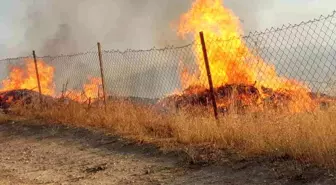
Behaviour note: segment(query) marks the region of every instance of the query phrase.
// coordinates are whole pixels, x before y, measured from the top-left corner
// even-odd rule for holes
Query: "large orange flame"
[[[38,86],[38,82],[36,74],[35,64],[33,59],[25,59],[25,66],[20,67],[16,66],[12,67],[10,72],[9,77],[1,82],[2,87],[0,90],[0,92],[15,90],[26,89],[35,91],[39,93]],[[100,88],[101,84],[101,78],[97,77],[89,77],[89,82],[83,85],[82,91],[74,90],[67,90],[67,92],[62,92],[66,97],[75,101],[81,102],[85,102],[89,99],[96,99],[102,96],[102,91]],[[55,85],[53,81],[55,68],[47,64],[42,60],[37,60],[37,67],[38,67],[40,83],[41,87],[41,91],[43,95],[47,95],[55,97],[60,97],[59,93],[55,93]]]
[[[26,59],[25,62],[25,68],[17,67],[12,67],[8,78],[2,81],[2,88],[0,92],[21,89],[27,89],[32,90],[38,92],[37,78],[35,68],[34,60],[32,59]],[[54,69],[53,67],[46,64],[41,60],[37,60],[37,65],[39,70],[39,74],[41,89],[42,94],[47,95],[54,95],[55,91],[55,86],[53,82],[54,73]]]
[[[290,93],[292,97],[291,105],[291,110],[296,111],[311,109],[313,106],[313,102],[308,94],[309,88],[300,82],[282,77],[277,74],[274,66],[264,62],[262,58],[253,54],[253,52],[247,47],[242,38],[242,31],[239,19],[234,13],[223,5],[222,0],[195,0],[190,10],[181,16],[179,23],[178,35],[184,37],[189,34],[193,35],[195,41],[194,50],[196,54],[198,67],[198,73],[190,73],[184,69],[181,76],[183,88],[187,88],[193,86],[208,88],[207,73],[204,63],[202,49],[199,37],[199,32],[203,30],[205,37],[208,54],[214,87],[219,87],[226,84],[240,84],[253,85],[259,89],[263,87],[286,93]]]

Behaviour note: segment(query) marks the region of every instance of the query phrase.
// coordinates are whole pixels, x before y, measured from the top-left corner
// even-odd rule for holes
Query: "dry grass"
[[[9,116],[0,112],[0,124],[7,122],[10,118]]]
[[[66,124],[88,127],[99,127],[121,135],[151,142],[157,142],[164,141],[170,143],[174,143],[190,145],[212,144],[212,147],[233,149],[236,151],[248,156],[262,155],[277,156],[288,155],[298,160],[336,167],[336,107],[331,107],[327,110],[321,110],[311,113],[306,113],[287,115],[271,111],[266,112],[237,115],[233,114],[223,117],[218,121],[200,111],[191,112],[183,111],[176,114],[171,114],[159,113],[151,108],[132,104],[127,102],[110,102],[106,113],[104,109],[94,108],[89,109],[85,106],[75,103],[71,103],[67,105],[58,103],[47,108],[41,109],[37,107],[27,107],[17,106],[14,111],[29,118],[41,118],[45,120]]]

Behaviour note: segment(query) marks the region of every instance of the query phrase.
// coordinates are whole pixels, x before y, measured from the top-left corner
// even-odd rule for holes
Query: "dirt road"
[[[232,163],[204,166],[186,166],[182,159],[172,154],[163,154],[153,146],[147,145],[138,145],[115,136],[109,136],[99,132],[94,132],[79,128],[70,128],[63,126],[37,124],[32,122],[12,122],[0,124],[0,184],[11,184],[15,185],[24,184],[34,185],[39,184],[84,184],[88,185],[109,184],[231,184],[239,185],[246,184],[336,184],[334,173],[326,170],[305,165],[298,165],[295,161],[286,160],[280,161],[256,159],[236,161]]]

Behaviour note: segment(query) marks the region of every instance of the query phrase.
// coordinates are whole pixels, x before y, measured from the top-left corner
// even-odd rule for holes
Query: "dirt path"
[[[15,185],[24,184],[34,185],[39,184],[105,184],[229,184],[321,184],[336,184],[336,180],[330,171],[299,165],[292,161],[281,161],[247,160],[231,163],[192,168],[181,165],[179,158],[174,155],[163,155],[154,146],[144,145],[140,146],[114,136],[108,136],[101,133],[78,128],[69,128],[62,126],[54,126],[29,123],[12,123],[0,124],[0,184],[11,184]]]

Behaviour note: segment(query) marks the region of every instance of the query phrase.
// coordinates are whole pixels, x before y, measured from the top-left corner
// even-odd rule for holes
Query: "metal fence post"
[[[33,51],[33,55],[35,67],[37,82],[39,93],[40,104],[41,102],[42,104],[42,92],[40,83],[40,79],[39,74],[37,62],[35,51],[34,49]]]
[[[105,109],[106,112],[107,110],[106,98],[105,83],[104,74],[103,67],[102,56],[101,45],[99,42],[97,43],[98,49],[99,61],[100,67],[101,77],[103,92],[103,98]]]
[[[210,94],[213,106],[214,115],[217,120],[218,118],[218,113],[216,101],[213,85],[211,73],[207,52],[204,36],[203,32],[200,32],[200,38],[202,46],[202,48],[204,59],[205,65],[207,72],[208,81],[210,90]]]

